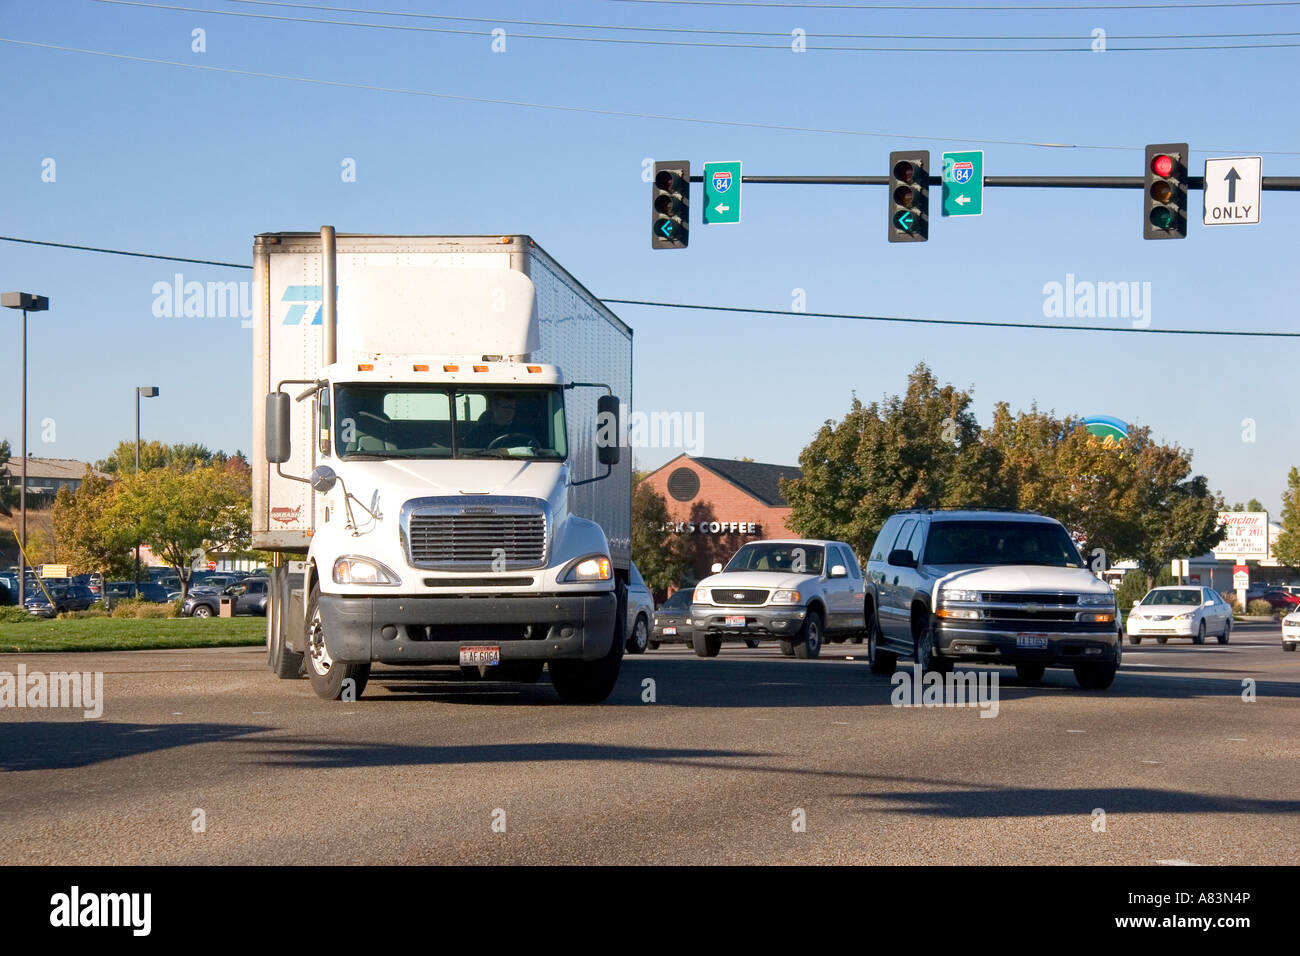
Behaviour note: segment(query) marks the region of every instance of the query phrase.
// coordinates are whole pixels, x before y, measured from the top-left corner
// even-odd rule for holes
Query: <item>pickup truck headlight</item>
[[[692,603],[703,604],[712,603],[709,594],[709,589],[705,588],[697,588],[693,590]]]
[[[590,582],[607,581],[611,579],[612,568],[610,560],[606,555],[596,554],[581,558],[574,562],[570,566],[562,575],[560,580],[570,582]]]
[[[372,559],[353,555],[344,555],[335,560],[332,572],[333,583],[344,585],[361,585],[400,586],[401,580],[393,571],[381,563]]]
[[[770,603],[775,604],[801,604],[801,595],[798,590],[788,589],[781,589],[773,592],[771,596]]]
[[[940,602],[959,602],[974,603],[980,600],[979,592],[973,590],[955,589],[944,589],[940,591]]]
[[[1078,597],[1077,604],[1083,606],[1110,607],[1114,605],[1114,600],[1113,595],[1096,593],[1090,593],[1086,594],[1082,594]]]

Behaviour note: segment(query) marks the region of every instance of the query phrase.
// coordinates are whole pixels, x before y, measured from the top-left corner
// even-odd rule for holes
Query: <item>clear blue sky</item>
[[[519,34],[593,35],[575,28],[506,25],[506,52],[492,53],[489,23],[350,15],[359,20],[472,31],[473,36],[275,21],[75,0],[0,4],[0,37],[192,64],[471,96],[683,117],[887,133],[876,136],[755,129],[535,109],[304,84],[1,43],[0,234],[249,263],[254,233],[333,226],[354,233],[529,233],[598,295],[787,309],[800,288],[811,311],[1041,323],[1046,282],[1151,282],[1151,327],[1296,330],[1294,229],[1300,194],[1265,193],[1260,226],[1204,228],[1198,192],[1192,192],[1186,241],[1144,242],[1139,192],[989,189],[981,218],[933,221],[928,244],[888,244],[882,187],[745,186],[742,225],[705,228],[696,218],[688,251],[651,251],[643,159],[743,160],[746,174],[884,174],[891,148],[984,149],[987,174],[1141,174],[1145,142],[1189,141],[1193,175],[1206,157],[1263,154],[1264,175],[1300,175],[1294,84],[1298,48],[1178,52],[938,53],[825,52],[818,45],[882,46],[902,41],[821,39],[822,33],[1064,35],[1035,45],[1087,48],[1094,27],[1108,31],[1110,46],[1296,40],[1116,40],[1120,34],[1300,32],[1300,7],[1138,11],[884,11],[704,6],[603,0],[418,4],[410,0],[334,0],[334,5],[459,16],[781,33],[776,37],[721,37],[780,49],[695,48],[527,39]],[[616,310],[636,330],[635,407],[703,415],[703,454],[791,464],[824,419],[842,417],[854,392],[868,400],[900,391],[917,361],[929,362],[941,380],[974,388],[982,424],[997,400],[1069,413],[1115,415],[1194,450],[1194,465],[1231,501],[1259,497],[1274,511],[1289,467],[1300,462],[1294,379],[1300,341],[979,329],[666,311],[628,306]],[[158,384],[163,394],[143,404],[145,437],[250,450],[250,335],[237,318],[155,318],[154,283],[249,278],[229,270],[0,243],[0,287],[48,294],[54,307],[30,321],[29,443],[33,454],[96,460],[133,432],[133,387]],[[0,434],[17,443],[17,315],[0,315]],[[329,20],[349,14],[210,0],[178,5]],[[1124,146],[1128,149],[1054,149],[994,144],[996,140]],[[710,35],[604,33],[608,36],[709,41]],[[643,449],[637,464],[657,466],[674,450]],[[807,53],[787,49],[793,28],[808,32]],[[193,29],[206,30],[206,53],[191,51]],[[1242,442],[1242,419],[1255,419],[1257,441]],[[357,182],[342,182],[341,163],[354,158]],[[45,159],[55,160],[55,182],[41,181]],[[42,442],[42,420],[54,421],[54,442]]]

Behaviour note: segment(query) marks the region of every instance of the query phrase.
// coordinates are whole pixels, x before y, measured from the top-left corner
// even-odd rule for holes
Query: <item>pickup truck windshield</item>
[[[755,543],[743,546],[733,557],[724,570],[728,572],[737,571],[767,571],[789,573],[821,574],[825,550],[819,545],[780,543]]]
[[[923,557],[924,563],[936,565],[1042,565],[1058,567],[1083,567],[1083,562],[1074,544],[1064,529],[1059,524],[1036,521],[992,521],[936,521],[932,524]]]
[[[336,448],[340,459],[416,458],[420,459],[491,458],[561,461],[568,456],[563,394],[560,387],[482,387],[468,388],[397,383],[391,384],[339,384],[334,395]]]

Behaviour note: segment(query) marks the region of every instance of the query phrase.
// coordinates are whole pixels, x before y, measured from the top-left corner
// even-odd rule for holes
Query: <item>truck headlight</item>
[[[612,575],[612,566],[609,558],[604,555],[591,555],[574,561],[561,576],[561,581],[593,582],[610,580]]]
[[[707,604],[712,603],[710,597],[708,588],[695,588],[692,597],[692,603],[699,604]]]
[[[979,601],[979,592],[973,590],[953,589],[944,589],[940,591],[940,602],[957,602],[974,603]]]
[[[1114,600],[1113,595],[1097,593],[1080,594],[1077,601],[1077,605],[1087,606],[1110,607],[1114,605]]]
[[[771,598],[770,603],[775,604],[801,604],[801,595],[798,590],[788,589],[781,589],[773,592]]]
[[[390,569],[381,563],[372,559],[353,555],[344,555],[335,560],[332,572],[333,583],[344,585],[364,585],[397,586],[401,584],[400,578]]]

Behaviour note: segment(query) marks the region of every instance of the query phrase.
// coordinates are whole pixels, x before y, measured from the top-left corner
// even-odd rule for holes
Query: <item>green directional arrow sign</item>
[[[740,222],[741,161],[705,163],[703,175],[705,201],[703,218],[704,224],[731,224]]]
[[[982,214],[982,195],[984,186],[983,151],[964,151],[942,153],[942,216],[973,216]]]

